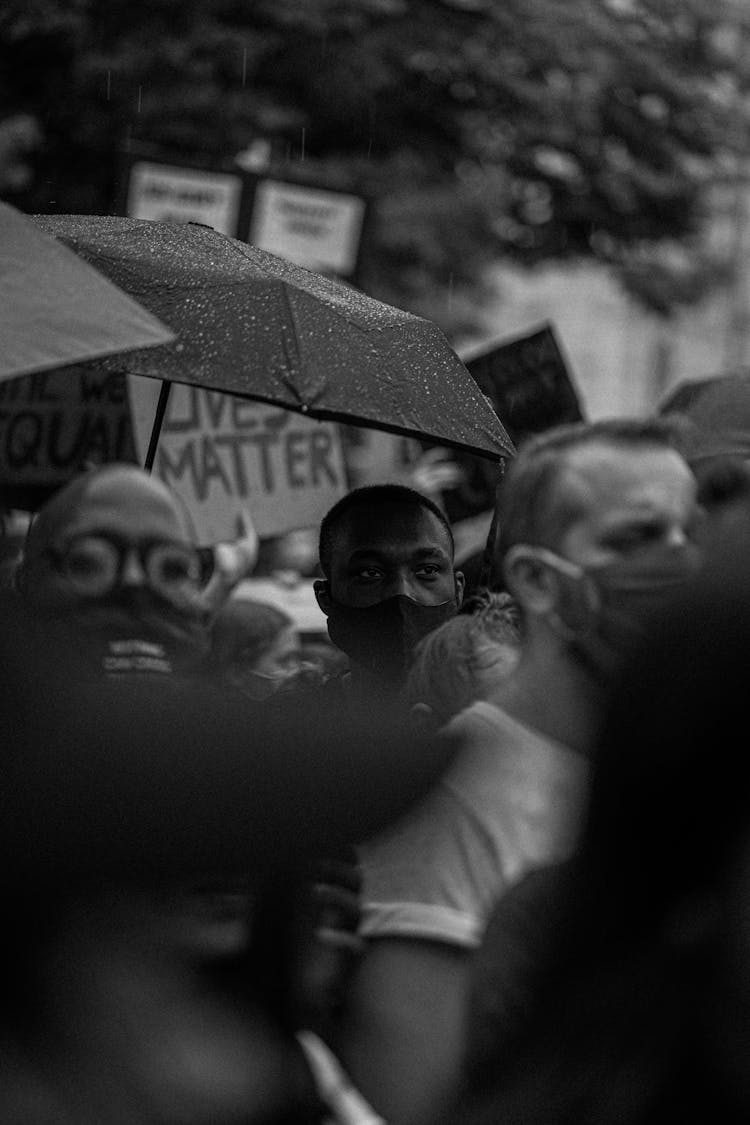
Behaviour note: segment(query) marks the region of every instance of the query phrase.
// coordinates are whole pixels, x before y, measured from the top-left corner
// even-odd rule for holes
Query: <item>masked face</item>
[[[585,568],[546,549],[536,548],[533,555],[558,574],[558,599],[556,609],[550,617],[551,624],[567,641],[571,652],[591,670],[607,678],[616,672],[624,658],[641,636],[652,616],[698,569],[698,552],[688,543],[677,546],[660,543],[629,556]]]
[[[166,672],[189,666],[203,655],[208,644],[200,597],[202,581],[200,556],[188,542],[172,500],[160,484],[133,467],[114,467],[80,479],[56,497],[32,527],[21,590],[29,606],[40,616],[71,629],[95,664],[109,674]]]
[[[330,567],[330,582],[318,582],[315,587],[319,605],[328,618],[328,633],[334,645],[346,653],[357,668],[397,685],[405,676],[415,644],[425,635],[454,614],[460,604],[463,591],[463,575],[453,569],[453,549],[449,532],[433,513],[418,505],[385,503],[352,512],[338,533]]]
[[[147,587],[120,587],[113,589],[106,597],[81,601],[78,605],[69,607],[57,617],[59,621],[72,627],[96,665],[109,675],[168,673],[193,668],[203,659],[208,649],[208,634],[201,615],[186,612],[184,606],[177,607]]]
[[[405,677],[415,647],[422,638],[456,613],[458,606],[456,597],[435,605],[423,605],[403,595],[396,595],[368,607],[352,607],[331,601],[328,612],[328,631],[332,642],[349,656],[353,663],[370,673],[392,682],[401,682]]]

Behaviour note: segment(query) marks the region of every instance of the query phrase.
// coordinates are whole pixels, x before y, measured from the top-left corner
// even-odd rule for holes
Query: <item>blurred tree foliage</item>
[[[699,239],[710,183],[735,172],[748,144],[746,14],[741,0],[315,0],[154,0],[136,10],[128,0],[5,0],[0,13],[0,117],[37,120],[45,137],[34,157],[3,154],[0,132],[0,191],[27,211],[104,212],[115,209],[119,154],[128,142],[150,143],[180,157],[224,163],[257,139],[270,141],[273,171],[364,192],[377,203],[361,284],[375,296],[438,319],[449,332],[461,326],[435,293],[466,292],[480,299],[482,268],[498,258],[527,264],[585,255],[610,263],[647,305],[662,311],[699,295],[723,267]],[[33,160],[33,177],[12,173]]]

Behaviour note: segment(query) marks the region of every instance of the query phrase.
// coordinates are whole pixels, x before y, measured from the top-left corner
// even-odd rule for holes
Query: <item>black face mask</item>
[[[679,547],[659,544],[639,552],[631,558],[625,558],[595,567],[583,568],[546,550],[538,552],[544,561],[561,575],[560,600],[555,618],[558,630],[567,638],[571,652],[607,681],[619,672],[623,660],[643,636],[652,617],[698,570],[699,559],[696,549],[688,544]]]
[[[420,640],[457,612],[458,606],[456,598],[434,605],[423,605],[403,595],[396,595],[368,607],[350,607],[332,600],[327,620],[328,632],[332,643],[347,654],[354,664],[379,677],[395,683],[404,680],[415,647]]]
[[[209,640],[205,623],[199,615],[174,606],[147,587],[131,587],[117,586],[105,597],[85,600],[54,615],[60,624],[74,627],[87,659],[108,675],[123,676],[193,671],[198,666],[208,650]]]

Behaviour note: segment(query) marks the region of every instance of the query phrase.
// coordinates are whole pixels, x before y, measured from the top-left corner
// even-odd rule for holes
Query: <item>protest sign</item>
[[[342,425],[340,429],[349,484],[353,488],[374,484],[393,483],[412,484],[412,471],[421,454],[421,444],[417,439],[360,426]]]
[[[88,465],[114,461],[134,461],[135,457],[125,376],[120,373],[101,374],[81,366],[71,366],[7,381],[0,384],[0,482],[4,490],[33,487],[50,489],[61,485]]]
[[[198,222],[212,227],[219,232],[234,237],[237,233],[240,203],[243,189],[243,181],[241,175],[181,167],[137,159],[130,165],[126,207],[128,217],[165,222]]]
[[[512,339],[484,344],[461,355],[462,360],[492,405],[517,448],[532,434],[539,433],[555,425],[579,420],[583,417],[579,399],[552,326],[546,324],[526,335]],[[454,457],[460,470],[460,482],[454,487],[443,491],[442,496],[449,518],[456,521],[468,518],[493,507],[497,478],[497,467],[484,459],[458,452]]]
[[[207,544],[233,538],[238,534],[238,517],[246,512],[262,538],[317,524],[331,505],[346,491],[345,467],[337,428],[270,405],[194,386],[173,384],[160,433],[153,471],[182,497],[192,515],[200,543]],[[136,444],[141,464],[145,460],[161,383],[155,380],[132,376],[129,381]]]
[[[314,271],[348,277],[355,275],[366,206],[364,199],[351,194],[267,179],[258,181],[254,197],[249,241],[256,246]]]

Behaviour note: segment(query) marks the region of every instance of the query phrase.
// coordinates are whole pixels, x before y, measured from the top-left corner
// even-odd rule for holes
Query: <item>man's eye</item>
[[[382,572],[379,568],[373,567],[365,567],[357,571],[356,577],[368,581],[373,581],[382,577]]]
[[[624,553],[650,543],[658,541],[664,533],[664,529],[660,525],[650,524],[627,529],[610,537],[606,545],[615,550]]]
[[[418,568],[416,572],[419,578],[425,577],[430,578],[438,576],[441,572],[441,568],[436,564],[424,564]]]

